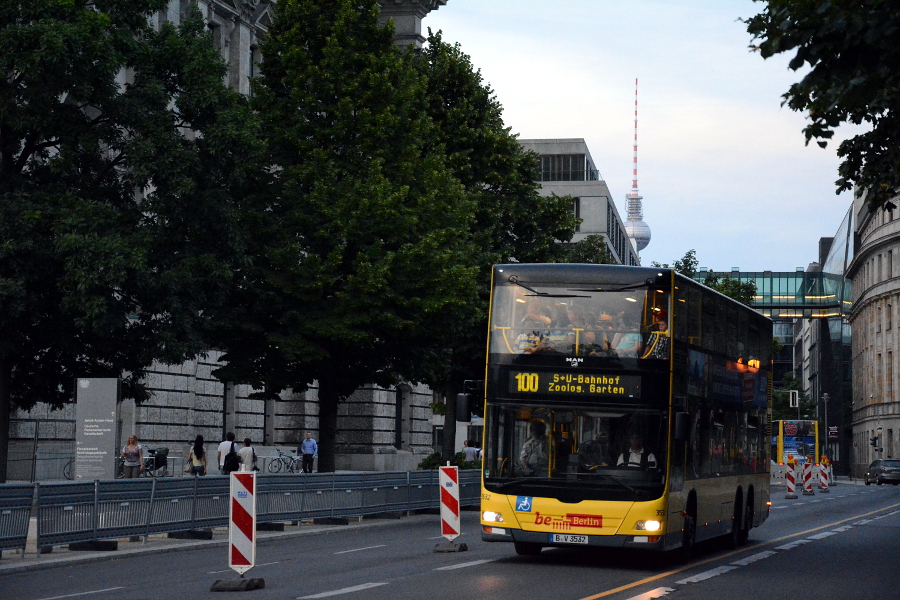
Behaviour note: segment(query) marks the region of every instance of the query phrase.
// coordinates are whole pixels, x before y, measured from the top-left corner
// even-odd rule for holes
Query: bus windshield
[[[584,500],[614,500],[643,501],[661,497],[665,481],[665,455],[667,436],[666,412],[660,408],[591,404],[560,404],[494,401],[488,408],[484,460],[484,485],[487,490],[505,494],[552,497],[564,502],[576,502]]]
[[[633,358],[667,358],[669,322],[667,292],[644,282],[634,285],[616,285],[603,287],[523,283],[510,276],[510,281],[495,288],[492,308],[490,353],[499,354],[562,354],[567,356]]]

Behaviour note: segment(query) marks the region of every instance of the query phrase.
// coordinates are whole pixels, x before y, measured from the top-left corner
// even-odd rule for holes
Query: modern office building
[[[780,388],[785,375],[791,373],[800,384],[803,393],[816,401],[815,417],[820,423],[820,440],[823,450],[834,461],[836,473],[848,474],[857,467],[857,458],[853,453],[854,433],[851,409],[851,380],[856,376],[851,372],[850,325],[848,318],[853,307],[852,284],[845,275],[853,258],[852,214],[848,211],[835,236],[820,239],[817,260],[805,268],[799,267],[793,272],[742,272],[736,268],[729,272],[713,273],[720,277],[732,277],[744,282],[753,282],[758,290],[752,307],[774,320],[774,335],[783,347],[774,358],[773,381],[775,389]],[[702,268],[695,278],[702,282],[708,273]]]
[[[591,235],[603,235],[610,253],[618,263],[626,265],[640,265],[639,257],[629,237],[624,224],[607,185],[593,161],[583,138],[569,139],[519,139],[520,144],[527,150],[531,150],[539,155],[541,193],[546,196],[553,194],[572,197],[574,215],[583,220],[571,241],[577,242]]]

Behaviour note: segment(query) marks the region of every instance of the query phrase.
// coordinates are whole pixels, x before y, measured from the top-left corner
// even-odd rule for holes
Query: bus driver
[[[620,454],[617,463],[617,467],[639,468],[645,470],[649,468],[656,468],[657,464],[656,458],[653,453],[644,448],[641,435],[634,433],[629,437],[630,447],[628,452]]]

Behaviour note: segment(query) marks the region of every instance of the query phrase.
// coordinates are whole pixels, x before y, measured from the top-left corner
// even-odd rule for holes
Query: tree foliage
[[[0,3],[0,218],[0,482],[5,476],[9,412],[12,406],[28,408],[40,401],[56,406],[71,400],[75,377],[124,375],[125,393],[140,400],[145,396],[138,382],[153,360],[177,363],[206,349],[203,310],[216,304],[227,289],[231,269],[241,261],[233,200],[244,181],[244,162],[253,144],[252,117],[244,100],[223,86],[224,66],[196,9],[178,28],[168,23],[154,29],[149,16],[167,5],[164,0],[69,0],[27,0]]]
[[[492,264],[517,262],[571,262],[570,251],[559,243],[571,240],[576,224],[569,197],[541,196],[536,154],[524,150],[503,120],[502,107],[494,93],[459,45],[444,43],[440,33],[429,32],[427,43],[416,64],[427,82],[427,114],[436,126],[434,143],[446,150],[449,167],[476,209],[469,233],[476,253],[478,299],[472,303],[465,319],[457,323],[458,330],[447,342],[433,346],[427,354],[432,360],[422,362],[422,379],[445,394],[451,404],[466,379],[480,379],[483,373]],[[455,421],[447,419],[444,431],[444,456],[454,456]]]
[[[564,262],[577,263],[600,264],[617,264],[615,260],[609,251],[605,239],[602,235],[589,235],[575,243],[569,249],[569,254]]]
[[[262,48],[261,76],[253,82],[253,105],[259,113],[272,174],[266,205],[254,212],[258,233],[250,249],[255,263],[244,272],[229,309],[216,315],[221,327],[218,338],[228,364],[217,372],[222,379],[253,384],[273,395],[286,388],[301,391],[318,382],[320,471],[334,470],[338,403],[364,384],[394,384],[402,374],[416,370],[421,352],[468,316],[477,297],[475,265],[480,253],[468,234],[477,209],[447,165],[447,157],[427,113],[426,82],[414,63],[414,53],[400,53],[392,42],[392,29],[379,27],[375,0],[293,0],[280,3],[276,19]]]
[[[794,52],[788,67],[796,71],[807,66],[811,70],[784,94],[784,101],[792,110],[809,114],[809,123],[803,130],[808,144],[813,139],[824,149],[840,123],[867,124],[869,131],[846,140],[839,145],[837,155],[844,160],[840,165],[837,192],[858,188],[866,190],[871,208],[880,207],[900,193],[900,50],[900,4],[894,0],[866,0],[855,2],[840,0],[766,0],[764,11],[746,21],[748,31],[753,37],[753,47],[764,59],[781,53]]]
[[[807,420],[814,419],[816,414],[816,404],[815,400],[810,398],[808,394],[802,393],[802,389],[799,380],[798,382],[792,373],[786,373],[783,378],[782,385],[783,387],[773,393],[772,416],[772,420]],[[790,390],[798,391],[799,403],[799,411],[797,407],[790,407]]]

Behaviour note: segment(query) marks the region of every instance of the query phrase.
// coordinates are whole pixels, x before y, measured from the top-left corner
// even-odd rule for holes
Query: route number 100
[[[537,392],[539,385],[539,378],[537,373],[520,373],[515,375],[515,379],[517,380],[517,391],[522,392]]]

